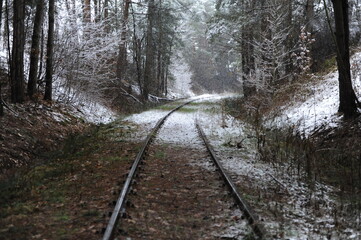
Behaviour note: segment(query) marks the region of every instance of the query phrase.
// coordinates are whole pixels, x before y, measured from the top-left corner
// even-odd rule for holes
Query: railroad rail
[[[260,239],[264,239],[267,235],[263,225],[260,222],[258,217],[249,206],[238,191],[235,185],[229,176],[225,171],[210,143],[203,130],[197,121],[196,126],[199,134],[203,141],[216,167],[229,189],[238,206],[239,206],[241,211],[243,212],[249,223],[252,227],[254,232],[258,237]]]
[[[156,135],[158,131],[164,123],[165,121],[170,115],[184,106],[190,103],[196,101],[194,100],[185,103],[177,107],[172,110],[161,119],[157,123],[150,133],[143,142],[142,147],[137,156],[124,183],[124,185],[115,206],[107,226],[104,233],[102,240],[109,240],[113,239],[114,232],[117,224],[121,216],[124,214],[126,202],[126,199],[131,189],[132,182],[133,182],[138,169],[138,167],[142,160],[144,156],[149,145]]]
[[[141,149],[131,167],[115,206],[104,233],[102,240],[110,240],[114,238],[115,231],[120,218],[122,217],[125,212],[125,208],[127,201],[127,197],[130,191],[138,170],[138,167],[144,158],[150,144],[154,139],[156,135],[168,117],[173,113],[188,104],[197,100],[191,100],[173,109],[161,119],[157,123],[143,142]],[[224,170],[221,164],[207,138],[199,124],[196,122],[196,127],[200,136],[204,143],[209,154],[220,174],[224,180],[236,202],[251,226],[258,239],[265,239],[267,235],[262,224],[260,222],[258,218],[251,209],[238,192],[236,187],[231,179]]]

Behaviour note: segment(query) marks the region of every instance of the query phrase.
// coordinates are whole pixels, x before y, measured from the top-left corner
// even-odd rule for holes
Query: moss
[[[84,212],[83,215],[85,217],[95,217],[93,216],[97,217],[101,216],[101,213],[99,211],[95,210],[88,210]]]
[[[320,65],[321,73],[327,73],[333,71],[337,66],[336,57],[334,56],[332,57],[331,57],[325,60],[321,66]]]
[[[70,219],[70,218],[66,213],[62,212],[59,212],[55,214],[55,220],[58,221],[69,221]]]
[[[158,158],[164,159],[166,157],[166,153],[162,151],[159,151],[155,153],[155,157]]]

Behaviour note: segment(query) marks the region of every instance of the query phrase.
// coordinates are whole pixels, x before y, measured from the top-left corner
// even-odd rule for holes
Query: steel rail
[[[119,196],[105,231],[102,240],[109,240],[113,239],[115,229],[121,216],[125,211],[126,199],[131,189],[131,186],[137,171],[139,165],[143,159],[145,153],[148,146],[151,142],[155,136],[158,131],[164,123],[167,118],[173,113],[188,104],[197,100],[191,100],[173,109],[169,113],[159,120],[155,126],[151,131],[144,141],[141,149],[138,153],[134,162],[126,179],[121,192]]]
[[[203,130],[196,121],[196,127],[211,157],[222,177],[228,186],[231,193],[234,198],[240,209],[244,214],[252,228],[254,232],[258,237],[258,239],[267,239],[267,234],[264,228],[263,224],[261,224],[258,217],[249,206],[238,191],[235,185],[229,176],[225,171],[210,143]]]

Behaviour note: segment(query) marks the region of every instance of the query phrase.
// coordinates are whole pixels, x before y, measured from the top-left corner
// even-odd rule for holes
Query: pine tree
[[[34,23],[32,42],[30,57],[30,67],[28,84],[27,88],[28,92],[28,94],[31,98],[36,92],[36,87],[38,71],[39,55],[40,51],[39,47],[41,30],[43,15],[44,5],[44,1],[42,0],[38,0],[37,2]]]
[[[337,57],[337,63],[339,75],[339,99],[340,103],[339,108],[339,112],[342,112],[346,118],[351,118],[357,115],[357,104],[359,104],[358,100],[352,86],[350,67],[349,39],[350,34],[349,31],[349,17],[348,13],[349,7],[347,0],[332,0],[334,10],[336,31]]]
[[[22,103],[25,97],[24,94],[24,87],[25,83],[24,76],[24,57],[25,35],[24,29],[25,19],[25,0],[17,0],[13,2],[14,15],[13,20],[13,43],[11,63],[10,69],[11,89],[11,98],[12,102],[17,103]]]
[[[153,29],[155,13],[155,7],[154,0],[149,0],[148,5],[148,19],[146,35],[146,58],[144,70],[144,74],[143,93],[143,99],[148,101],[148,97],[150,89],[153,79],[154,75],[153,74],[154,60],[153,33]]]
[[[52,101],[52,94],[53,74],[53,59],[54,29],[55,8],[55,4],[54,1],[56,0],[49,0],[48,19],[49,17],[48,38],[47,44],[46,65],[46,69],[45,84],[46,82],[44,100]]]

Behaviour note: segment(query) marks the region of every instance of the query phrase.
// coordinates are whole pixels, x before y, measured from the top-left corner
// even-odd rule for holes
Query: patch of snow
[[[166,143],[178,145],[187,146],[193,148],[200,148],[203,146],[198,136],[197,130],[195,126],[195,120],[192,114],[180,112],[175,112],[169,117],[160,130],[157,136],[156,142],[161,143]]]
[[[155,126],[157,122],[167,114],[167,112],[162,110],[150,110],[138,114],[134,114],[130,116],[125,118],[124,121],[130,122],[139,125],[140,127],[132,136],[133,140],[141,141],[145,139],[149,133],[151,129]]]
[[[231,177],[241,189],[246,184],[258,194],[260,200],[251,199],[251,206],[257,202],[257,208],[254,209],[258,215],[262,218],[266,229],[275,239],[336,239],[359,239],[361,232],[353,226],[349,228],[350,230],[335,227],[340,216],[335,217],[335,211],[340,208],[340,203],[336,200],[337,198],[334,193],[337,189],[319,182],[312,188],[303,182],[301,176],[290,170],[295,168],[285,164],[281,166],[277,166],[264,162],[258,161],[256,147],[256,143],[254,138],[255,134],[248,125],[222,113],[222,105],[217,106],[203,106],[203,112],[198,113],[199,121],[220,159],[223,166],[229,173]],[[273,197],[278,195],[279,200]],[[214,111],[210,112],[211,107]]]
[[[99,102],[95,101],[81,93],[77,93],[72,89],[67,89],[62,86],[62,82],[61,79],[55,84],[59,84],[53,89],[57,89],[54,93],[54,99],[57,99],[57,101],[66,103],[72,107],[72,111],[74,115],[85,120],[87,122],[97,124],[101,124],[101,123],[105,124],[113,121],[117,118],[117,114]]]
[[[80,114],[79,116],[85,119],[85,121],[97,124],[103,123],[104,124],[109,123],[113,121],[117,118],[117,115],[111,110],[103,105],[99,103],[92,103],[88,102],[88,103],[78,105],[77,109]]]
[[[309,98],[302,102],[296,101],[284,109],[281,115],[270,121],[267,122],[271,126],[283,127],[286,126],[294,128],[296,132],[303,134],[304,136],[308,136],[321,127],[330,128],[337,127],[341,120],[341,117],[338,113],[339,99],[338,76],[338,72],[336,71],[321,77],[320,77],[317,84],[313,86],[308,85],[303,87],[308,89],[312,93]],[[361,96],[361,51],[352,57],[351,66],[353,85],[356,92],[359,97]]]
[[[66,116],[60,113],[56,112],[51,112],[51,115],[55,121],[59,122],[63,122],[71,120]]]
[[[318,182],[312,189],[302,181],[303,177],[294,172],[294,168],[285,164],[281,166],[259,161],[256,149],[255,133],[250,126],[233,118],[225,113],[221,99],[225,96],[205,95],[194,99],[199,99],[196,104],[192,104],[175,113],[165,122],[156,139],[156,143],[167,144],[181,144],[186,146],[198,148],[202,147],[194,125],[196,118],[201,125],[219,157],[224,167],[229,173],[235,184],[241,189],[246,184],[259,195],[258,199],[249,199],[251,206],[258,206],[253,209],[263,220],[266,230],[276,239],[335,239],[360,239],[361,233],[354,223],[343,227],[344,222],[338,226],[340,220],[339,215],[335,216],[335,212],[340,209],[340,204],[334,192],[338,189]],[[125,120],[138,124],[143,130],[142,134],[136,133],[144,139],[148,132],[168,111],[162,110],[152,110],[143,113],[130,116]],[[242,229],[242,225],[231,226],[215,236],[238,239],[237,227]],[[193,163],[206,169],[210,170],[214,167],[202,157],[199,162]],[[335,78],[330,75],[328,78],[331,82]],[[323,106],[330,106],[326,99]]]
[[[322,126],[329,127],[336,127],[341,119],[341,116],[337,114],[338,108],[338,77],[337,73],[330,73],[316,86],[308,86],[313,95],[304,102],[297,102],[285,109],[281,115],[275,119],[273,123],[278,127],[288,126],[292,127],[297,131],[307,136],[311,134],[316,129]]]
[[[249,239],[247,238],[254,239],[249,236],[253,236],[252,230],[246,220],[238,220],[233,222],[226,225],[232,224],[229,226],[225,226],[227,227],[223,231],[214,233],[214,236],[220,239],[238,239],[236,240]],[[244,214],[238,209],[237,209],[233,211],[232,215],[236,217],[238,216],[242,216]]]
[[[199,141],[196,128],[195,127],[195,119],[198,113],[198,105],[186,105],[179,111],[172,114],[164,124],[158,135],[157,141],[165,143],[169,143],[185,145],[189,147],[199,147]],[[149,132],[161,118],[163,118],[170,110],[154,109],[137,114],[134,114],[124,119],[124,121],[128,121],[140,125],[141,127],[133,137],[137,140],[141,140],[145,138]],[[230,94],[218,95],[204,94],[206,95],[195,96],[189,99],[165,105],[168,109],[170,109],[191,100],[196,100],[196,103],[213,103],[218,101],[221,99],[231,96]],[[173,134],[172,129],[182,132],[177,135]]]

